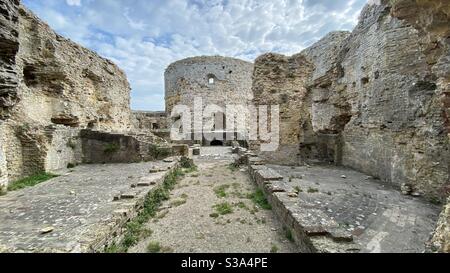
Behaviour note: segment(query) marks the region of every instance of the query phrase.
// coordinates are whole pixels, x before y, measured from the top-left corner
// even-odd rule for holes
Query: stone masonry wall
[[[432,246],[434,251],[449,253],[450,253],[450,197],[447,201],[447,205],[444,208],[442,212],[435,232],[432,241]]]
[[[308,138],[308,132],[300,129],[309,125],[300,126],[307,120],[308,114],[305,101],[307,93],[306,82],[312,72],[313,66],[301,55],[297,55],[290,58],[282,55],[269,53],[256,59],[253,80],[253,92],[254,96],[253,103],[258,106],[265,105],[269,106],[274,105],[279,105],[280,113],[280,145],[276,152],[261,152],[259,156],[270,162],[277,162],[281,164],[296,165],[299,161],[299,144],[303,139]],[[250,141],[250,145],[252,149],[259,149],[260,141]],[[264,116],[259,113],[259,120],[267,120]],[[271,128],[271,124],[269,120],[267,128]]]
[[[55,170],[67,167],[68,164],[76,164],[81,162],[81,146],[78,136],[81,129],[88,128],[111,132],[122,132],[131,130],[130,87],[125,75],[115,64],[80,46],[73,42],[58,35],[46,24],[24,7],[17,1],[8,0],[0,2],[0,20],[2,25],[0,36],[1,51],[0,76],[0,120],[2,149],[0,149],[0,183],[4,184],[38,172]]]
[[[397,0],[390,1],[392,5],[391,14],[392,16],[406,21],[418,30],[424,41],[425,55],[428,63],[431,67],[432,72],[436,75],[437,79],[436,81],[437,85],[436,93],[441,95],[442,115],[444,119],[447,134],[450,140],[450,39],[450,2],[445,0],[425,0],[419,1]],[[435,233],[432,242],[434,250],[442,252],[450,252],[450,199],[448,199],[446,205],[443,210]],[[444,192],[450,193],[449,187],[446,187]]]
[[[195,98],[202,98],[203,108],[211,104],[223,107],[229,104],[243,106],[245,111],[252,98],[252,80],[253,64],[241,60],[216,56],[208,57],[204,56],[185,59],[174,63],[169,66],[165,73],[166,101],[166,111],[170,117],[174,106],[181,104],[190,107],[192,112]],[[212,121],[212,117],[204,117],[203,124],[204,125]],[[209,83],[210,79],[213,79],[214,83]]]
[[[4,129],[2,124],[0,124],[0,193],[7,186],[8,178],[8,173],[6,157],[6,137],[4,134]]]
[[[82,147],[80,135],[80,131],[78,129],[63,127],[65,126],[59,126],[47,129],[45,132],[48,138],[47,143],[49,143],[48,148],[46,152],[45,170],[51,171],[60,170],[66,168],[70,165],[74,166],[78,164],[82,163]]]
[[[21,6],[20,13],[20,26],[19,33],[20,47],[17,57],[17,67],[20,79],[19,89],[20,93],[20,102],[17,106],[16,119],[44,125],[59,124],[75,127],[99,129],[100,130],[122,131],[130,129],[131,125],[130,98],[130,87],[125,75],[116,65],[92,52],[58,35],[47,25],[25,8]]]
[[[19,49],[18,29],[19,21],[18,17],[19,1],[17,0],[6,0],[0,2],[0,26],[1,24],[0,33],[0,120],[6,119],[10,115],[9,113],[14,105],[16,104],[17,98],[17,87],[18,81],[17,72],[15,67],[16,61],[16,55]]]
[[[152,135],[131,133],[108,133],[86,129],[81,131],[79,136],[81,149],[80,153],[81,163],[93,164],[116,163],[126,163],[145,162],[149,161],[160,160],[173,155],[182,156],[188,156],[189,150],[187,146],[179,145],[170,145],[162,139]]]
[[[444,200],[449,183],[449,171],[450,153],[446,128],[445,103],[445,95],[448,85],[442,86],[448,72],[448,51],[430,49],[429,38],[407,22],[391,15],[392,6],[386,0],[375,4],[368,4],[362,12],[359,23],[352,33],[340,32],[331,33],[314,45],[301,53],[313,66],[313,73],[304,70],[293,74],[293,78],[307,78],[297,83],[296,89],[304,89],[308,91],[300,100],[306,110],[299,116],[307,120],[297,124],[293,123],[280,131],[296,132],[307,137],[298,139],[299,162],[312,159],[330,161],[357,169],[373,176],[392,183],[399,187],[403,184],[409,184],[415,192],[424,194],[431,198]],[[269,73],[255,73],[254,90],[262,82],[267,86],[281,86],[286,79],[275,78]],[[261,57],[264,63],[257,63],[255,71],[261,66],[268,65],[268,71],[284,65],[286,58],[280,58],[274,63]],[[280,88],[281,96],[290,96],[292,92],[285,88]],[[280,102],[275,98],[268,98],[272,102]],[[287,115],[294,115],[300,115],[298,111]],[[255,91],[255,98],[260,95]],[[294,140],[292,148],[296,147]]]
[[[16,66],[16,55],[19,49],[18,32],[19,18],[18,20],[19,1],[15,0],[6,0],[0,2],[0,87],[0,192],[7,186],[8,180],[8,164],[7,160],[8,150],[7,126],[5,120],[9,118],[11,114],[10,114],[17,101],[17,90],[18,80]]]
[[[139,131],[151,131],[168,129],[169,121],[166,112],[156,112],[136,111],[132,111],[132,120],[133,128]]]

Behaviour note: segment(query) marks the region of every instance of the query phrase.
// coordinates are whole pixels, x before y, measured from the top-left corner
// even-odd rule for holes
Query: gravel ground
[[[151,220],[146,226],[153,234],[147,238],[141,241],[129,251],[135,253],[150,252],[147,246],[152,245],[157,252],[194,253],[244,253],[253,252],[262,253],[275,252],[284,253],[297,252],[294,244],[287,240],[282,228],[271,210],[265,210],[255,205],[252,200],[248,199],[247,195],[256,191],[256,187],[242,170],[229,169],[230,159],[225,157],[221,160],[216,157],[213,161],[207,157],[199,157],[196,161],[200,171],[188,175],[180,181],[175,190],[172,191],[170,200],[163,204],[156,218]],[[230,205],[232,212],[224,215],[215,215],[219,211],[213,206],[225,203]]]

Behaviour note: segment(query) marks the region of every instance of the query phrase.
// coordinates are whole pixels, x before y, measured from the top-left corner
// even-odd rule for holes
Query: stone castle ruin
[[[38,172],[59,170],[71,165],[100,162],[133,162],[148,157],[145,152],[152,143],[166,144],[164,140],[137,126],[130,108],[130,87],[124,72],[111,62],[57,34],[17,1],[2,1],[2,31],[2,58],[0,106],[0,178],[0,184],[4,187],[10,182]],[[113,156],[105,155],[104,151],[111,141],[118,145],[117,149],[122,151]]]
[[[183,134],[192,136],[192,141],[170,141],[170,128],[182,117],[172,115],[173,109],[179,104],[194,108],[196,98],[202,98],[202,108],[211,103],[221,107],[231,104],[244,106],[280,105],[280,145],[275,152],[260,151],[261,142],[248,140],[241,143],[253,157],[257,157],[260,165],[308,166],[312,164],[330,164],[347,167],[389,184],[398,190],[422,196],[431,201],[445,203],[450,193],[450,3],[445,0],[385,0],[366,5],[353,32],[332,32],[312,46],[293,56],[270,53],[258,57],[254,63],[218,56],[189,58],[170,64],[165,73],[166,95],[166,110],[161,112],[131,111],[130,106],[130,86],[123,71],[111,62],[57,34],[16,0],[1,0],[0,7],[0,185],[3,189],[16,180],[44,171],[50,172],[85,163],[126,163],[156,160],[158,156],[151,153],[156,149],[165,149],[169,155],[189,155],[189,145],[238,145],[219,139],[207,139],[194,129]],[[214,111],[202,121],[212,127],[203,134],[230,132],[246,138],[249,130],[240,131],[227,124],[226,112]],[[437,251],[450,251],[449,204],[443,211],[433,241]]]
[[[222,145],[226,138],[225,136],[217,137],[221,139],[215,139],[214,136],[207,136],[215,132],[219,134],[234,133],[241,135],[245,139],[246,131],[239,131],[237,127],[226,123],[231,118],[227,116],[226,106],[231,105],[242,106],[245,110],[253,98],[251,89],[252,84],[251,81],[253,70],[253,64],[237,59],[215,56],[213,57],[200,57],[190,58],[173,63],[167,69],[165,73],[166,95],[166,110],[169,116],[173,111],[175,106],[180,105],[186,106],[193,111],[203,109],[204,112],[209,111],[210,115],[204,113],[201,121],[203,125],[200,130],[195,128],[194,112],[192,115],[192,132],[182,132],[189,135],[185,139],[191,139],[205,145],[213,144]],[[195,105],[195,99],[201,99],[201,105]],[[212,109],[206,110],[213,105],[219,107],[218,109]],[[177,117],[171,117],[173,123]]]

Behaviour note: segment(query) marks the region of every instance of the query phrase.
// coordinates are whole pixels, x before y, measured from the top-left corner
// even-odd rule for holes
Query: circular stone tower
[[[253,64],[239,59],[216,56],[203,56],[184,59],[171,64],[166,70],[165,75],[165,91],[166,111],[169,116],[176,105],[184,105],[190,107],[192,112],[194,109],[194,100],[201,98],[203,110],[207,106],[212,104],[224,108],[228,105],[237,105],[246,106],[253,100],[252,86]],[[204,125],[207,121],[207,116],[203,121]],[[225,127],[220,129],[226,130]],[[225,120],[227,118],[221,117]]]

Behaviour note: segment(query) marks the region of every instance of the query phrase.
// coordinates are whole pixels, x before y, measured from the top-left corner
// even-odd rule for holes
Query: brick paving
[[[313,211],[317,210],[336,222],[340,227],[353,235],[354,242],[358,245],[360,252],[415,253],[426,251],[425,246],[433,231],[441,208],[429,203],[421,198],[417,198],[402,195],[399,191],[390,185],[358,172],[345,168],[330,166],[287,167],[271,165],[269,167],[283,175],[285,184],[289,187],[300,191],[295,204],[299,208]]]
[[[0,252],[90,252],[101,251],[115,233],[120,233],[121,227],[127,220],[135,215],[136,209],[150,190],[162,181],[169,168],[173,167],[176,163],[154,162],[150,163],[94,165],[86,165],[80,166],[65,174],[31,188],[15,192],[10,192],[5,196],[0,197]],[[167,169],[157,173],[149,173],[152,168]],[[125,197],[117,201],[113,201],[121,196]],[[45,230],[49,233],[42,234]]]

